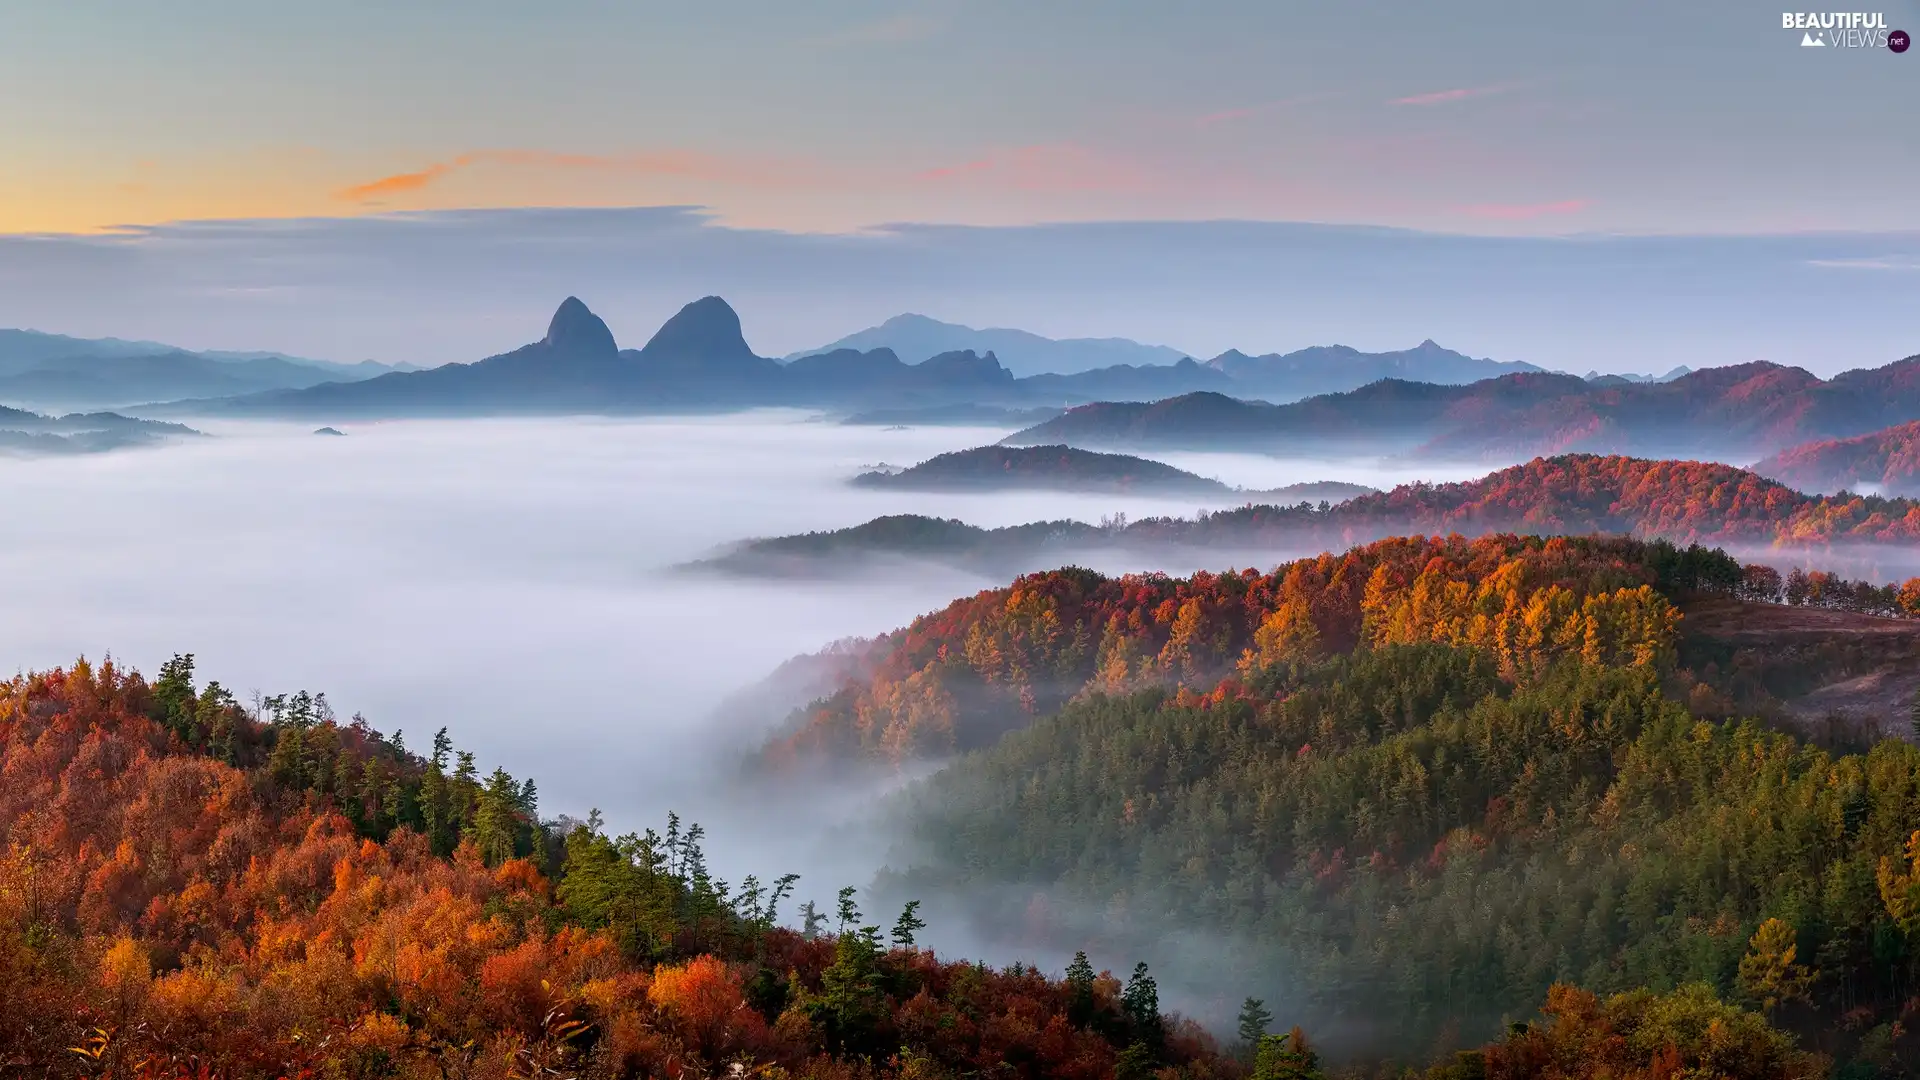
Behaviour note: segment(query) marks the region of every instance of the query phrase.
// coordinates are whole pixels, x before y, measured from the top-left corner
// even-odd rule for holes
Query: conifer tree
[[[908,901],[892,929],[891,938],[894,945],[901,948],[913,948],[915,943],[915,933],[928,925],[918,918],[916,913],[921,904],[919,900]]]
[[[1238,1019],[1237,1033],[1241,1041],[1251,1049],[1257,1047],[1260,1041],[1268,1033],[1268,1026],[1273,1018],[1272,1012],[1266,1008],[1262,1000],[1249,996],[1244,1001]]]

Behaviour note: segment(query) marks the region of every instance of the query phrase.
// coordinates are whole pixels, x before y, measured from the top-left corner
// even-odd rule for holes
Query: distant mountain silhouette
[[[1894,496],[1920,496],[1920,420],[1844,439],[1820,440],[1792,447],[1751,466],[1754,472],[1805,491],[1831,493],[1844,490],[1865,491]]]
[[[1430,343],[1400,353],[1366,354],[1340,345],[1263,358],[1228,353],[1205,364],[1183,357],[1171,364],[1119,364],[1071,374],[1016,376],[993,350],[945,350],[909,363],[891,348],[836,348],[807,354],[784,363],[755,354],[745,340],[737,313],[719,296],[697,299],[666,322],[640,350],[619,350],[611,331],[577,297],[561,304],[540,341],[477,362],[382,376],[357,383],[236,396],[226,400],[173,402],[174,409],[307,416],[321,414],[471,414],[528,412],[676,412],[795,405],[859,412],[975,406],[1017,410],[1053,407],[1103,400],[1154,400],[1199,391],[1287,400],[1327,386],[1349,389],[1374,379],[1378,371],[1418,373],[1436,382],[1462,382],[1530,366],[1472,359]]]
[[[603,321],[589,310],[583,302],[570,295],[557,309],[549,325],[548,331],[542,342],[548,349],[584,355],[600,355],[610,358],[619,352],[614,337]]]
[[[541,341],[472,363],[390,375],[351,384],[329,384],[301,390],[249,395],[224,401],[178,404],[250,414],[471,414],[527,412],[661,412],[804,404],[835,406],[934,404],[1003,394],[1015,381],[991,354],[951,353],[906,365],[888,350],[841,350],[785,364],[754,354],[744,338],[738,315],[723,299],[709,296],[682,307],[640,350],[620,350],[605,323],[574,296],[561,303]]]
[[[1019,329],[992,328],[977,329],[908,312],[820,347],[792,354],[788,360],[839,350],[869,351],[886,348],[909,364],[949,352],[993,353],[1017,377],[1044,374],[1070,374],[1121,365],[1171,366],[1187,355],[1168,346],[1144,344],[1123,338],[1051,339]]]
[[[1352,389],[1384,378],[1443,384],[1466,384],[1507,374],[1539,372],[1543,369],[1521,362],[1502,362],[1473,358],[1443,347],[1429,339],[1408,350],[1369,354],[1344,345],[1316,346],[1289,353],[1250,356],[1232,349],[1209,360],[1205,366],[1229,376],[1239,396],[1258,396],[1286,400]]]
[[[76,338],[36,331],[0,329],[0,401],[45,408],[93,410],[175,398],[226,396],[280,388],[301,388],[329,381],[365,379],[395,369],[369,361],[358,364],[340,364],[262,352],[195,352],[153,342]]]
[[[1668,382],[1691,373],[1693,369],[1684,365],[1679,365],[1662,375],[1630,373],[1603,373],[1596,371],[1589,371],[1584,377],[1588,382],[1639,383]]]
[[[1808,440],[1845,437],[1920,418],[1920,356],[1875,369],[1857,369],[1824,381],[1800,368],[1758,363],[1700,370],[1665,383],[1588,382],[1573,376],[1548,373],[1515,374],[1458,387],[1386,379],[1355,390],[1281,405],[1254,404],[1203,392],[1146,404],[1098,403],[1077,408],[1004,439],[1009,446],[1060,443],[1098,449],[1203,449],[1303,455],[1361,451],[1378,454],[1408,452],[1462,460],[1524,459],[1533,455],[1584,452],[1750,460]]]

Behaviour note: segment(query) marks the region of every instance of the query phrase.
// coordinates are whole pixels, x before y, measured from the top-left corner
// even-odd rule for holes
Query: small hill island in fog
[[[1080,492],[1187,493],[1228,494],[1234,490],[1228,485],[1158,462],[1122,454],[1103,453],[1054,445],[1030,447],[988,446],[943,454],[899,472],[873,471],[860,474],[852,482],[858,486],[901,490],[990,491],[1034,488]]]

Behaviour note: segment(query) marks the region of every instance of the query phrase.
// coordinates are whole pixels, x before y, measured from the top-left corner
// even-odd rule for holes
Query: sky
[[[438,211],[442,233],[462,229],[496,285],[548,256],[484,209],[638,208],[620,231],[697,207],[709,263],[783,239],[796,252],[812,237],[900,236],[899,227],[973,227],[1007,258],[1035,243],[1071,277],[1100,276],[1101,245],[1072,256],[1047,227],[1066,223],[1281,222],[1399,228],[1448,237],[1856,235],[1858,274],[1920,280],[1911,240],[1920,227],[1920,140],[1908,122],[1920,91],[1920,51],[1803,47],[1776,7],[1738,0],[1573,6],[1482,0],[1053,5],[977,0],[663,3],[499,0],[294,5],[202,0],[165,5],[74,1],[0,6],[0,240],[16,262],[102,260],[83,318],[57,302],[0,311],[9,324],[150,338],[179,333],[145,285],[117,297],[131,264],[216,279],[256,301],[177,309],[196,340],[339,357],[468,359],[536,337],[483,322],[558,302],[543,294],[498,311],[412,304],[437,330],[336,311],[312,281],[289,312],[290,268],[354,239],[392,241],[397,229],[355,229],[353,222]],[[1061,303],[1042,312],[1075,333],[1140,335],[1194,351],[1310,345],[1326,333],[1239,316],[1125,317],[1135,304],[1091,305],[1060,281]],[[816,297],[762,310],[763,352],[809,347],[901,310]],[[1028,316],[1024,306],[972,291],[927,314],[1006,326]],[[1337,339],[1397,348],[1442,332],[1393,319],[1341,325]],[[662,316],[687,297],[632,299],[617,280],[602,290],[637,316]],[[1875,0],[1889,27],[1920,27],[1920,0]],[[1476,351],[1538,347],[1533,337],[1492,334]],[[1761,354],[1766,339],[1751,335],[1710,362]],[[156,245],[156,235],[201,244],[198,262]],[[1239,249],[1232,237],[1204,230],[1229,261]],[[1716,314],[1687,333],[1738,330]],[[737,262],[716,287],[759,275]],[[367,245],[352,256],[372,265],[391,252]],[[205,221],[227,222],[217,257]],[[1862,351],[1908,353],[1877,339]]]
[[[0,231],[78,231],[126,223],[484,206],[700,204],[733,225],[831,231],[893,220],[1015,225],[1050,220],[1242,218],[1355,222],[1470,231],[1766,231],[1920,226],[1920,203],[1909,196],[1920,144],[1898,121],[1920,94],[1920,53],[1800,48],[1777,6],[1737,0],[1579,6],[1481,0],[1049,4],[998,2],[637,3],[623,0],[276,3],[200,0],[165,5],[72,1],[5,5],[0,25]],[[1915,0],[1875,0],[1892,26],[1920,25]]]

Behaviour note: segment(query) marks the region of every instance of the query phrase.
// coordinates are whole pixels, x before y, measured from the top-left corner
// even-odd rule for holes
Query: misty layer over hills
[[[182,398],[206,398],[367,378],[397,369],[371,361],[348,365],[262,352],[195,352],[153,342],[112,339],[83,339],[25,330],[0,330],[0,401],[34,407],[92,410]]]
[[[0,635],[0,650],[22,667],[50,667],[105,650],[149,673],[174,652],[195,652],[204,673],[241,694],[325,689],[344,715],[359,710],[386,729],[402,724],[418,746],[442,723],[482,758],[529,776],[568,778],[546,791],[548,811],[582,816],[597,804],[617,828],[654,824],[671,808],[728,838],[714,853],[729,874],[803,871],[824,902],[838,885],[864,883],[873,865],[841,868],[819,843],[821,820],[742,813],[710,783],[751,740],[710,718],[717,704],[791,659],[843,637],[880,634],[994,580],[958,570],[828,584],[733,583],[666,572],[740,537],[823,529],[897,510],[1007,525],[1062,513],[1084,518],[1193,513],[1192,496],[878,492],[851,487],[845,480],[876,460],[916,460],[990,440],[1000,431],[932,428],[901,432],[814,422],[798,413],[685,420],[523,420],[390,421],[342,426],[348,437],[315,438],[312,425],[196,420],[212,438],[186,440],[164,453],[0,462],[0,496],[9,506],[62,505],[62,514],[14,514],[1,560],[16,617]],[[1180,463],[1245,485],[1310,478],[1303,465],[1214,456]],[[727,723],[769,723],[795,702],[784,698]],[[1153,567],[1117,558],[1100,564],[1114,571]]]
[[[1302,554],[1343,548],[1395,535],[1612,534],[1726,546],[1762,561],[1788,566],[1817,557],[1823,566],[1884,583],[1920,571],[1920,502],[1905,497],[1808,495],[1754,472],[1719,464],[1580,455],[1538,459],[1462,482],[1404,484],[1384,493],[1335,481],[1300,483],[1269,491],[1238,491],[1239,506],[1181,517],[1089,521],[1053,518],[988,529],[958,520],[897,513],[834,530],[748,540],[687,566],[689,570],[742,576],[798,579],[871,576],[886,567],[938,566],[1004,577],[1069,563],[1100,566],[1117,560],[1154,565],[1229,563],[1260,565],[1275,552]],[[868,486],[915,488],[915,474],[953,462],[978,461],[979,450],[941,456],[902,473],[862,475]],[[1048,465],[1074,460],[1061,447],[997,448],[1001,454],[1027,454]],[[953,482],[979,488],[978,467],[953,468]],[[1095,460],[1151,465],[1122,455],[1086,455]],[[1105,464],[1086,469],[1094,481],[1119,467]],[[1015,477],[1000,481],[1008,489],[1022,483]]]
[[[107,412],[53,416],[0,406],[0,453],[18,456],[36,456],[93,453],[155,445],[201,434],[184,424],[138,419]]]

